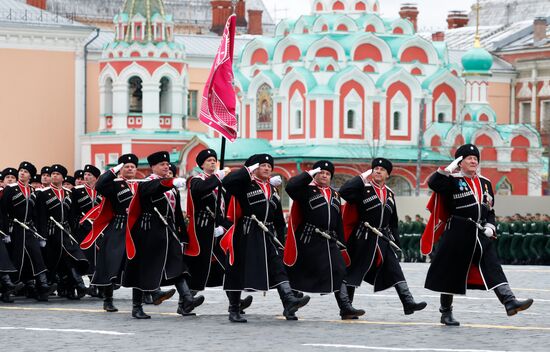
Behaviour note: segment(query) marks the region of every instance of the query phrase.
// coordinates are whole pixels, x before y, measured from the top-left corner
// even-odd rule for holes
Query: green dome
[[[462,65],[464,69],[464,73],[489,73],[490,70],[493,64],[493,58],[491,54],[486,50],[480,47],[475,47],[468,51],[462,58]]]
[[[121,12],[128,14],[130,19],[136,14],[140,14],[147,19],[148,22],[150,22],[151,18],[154,14],[159,13],[164,17],[164,5],[162,0],[126,0],[124,4]]]

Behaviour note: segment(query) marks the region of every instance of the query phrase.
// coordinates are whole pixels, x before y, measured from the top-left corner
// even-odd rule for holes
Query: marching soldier
[[[75,187],[71,193],[71,222],[74,227],[73,233],[80,244],[92,229],[92,220],[88,218],[84,219],[85,215],[93,208],[99,205],[102,198],[95,189],[96,182],[101,173],[99,169],[92,165],[85,165],[84,170],[84,177],[87,183]],[[88,261],[89,265],[86,274],[91,278],[95,270],[97,246],[93,246],[83,251]],[[97,288],[90,284],[90,294],[93,296],[98,296]]]
[[[33,215],[36,204],[36,195],[28,184],[31,177],[36,174],[35,166],[25,161],[20,164],[18,174],[20,180],[5,187],[0,203],[0,211],[2,218],[2,231],[11,239],[11,260],[17,271],[13,276],[16,282],[22,281],[27,282],[29,291],[34,291],[34,283],[28,280],[36,279],[36,298],[40,301],[47,301],[50,293],[56,289],[55,285],[50,287],[46,274],[47,270],[40,247],[46,243],[37,231],[33,219]]]
[[[349,299],[351,305],[355,288],[360,286],[363,280],[374,286],[374,291],[378,292],[394,286],[402,303],[405,315],[409,315],[426,307],[426,302],[415,302],[409,289],[400,265],[396,252],[399,248],[398,219],[395,199],[393,191],[385,185],[393,167],[391,162],[384,158],[374,158],[371,164],[371,169],[345,183],[340,189],[340,194],[347,202],[344,212],[344,228],[346,232],[347,245],[351,259],[351,265],[348,269],[345,280],[346,284],[340,292],[340,298],[345,300]],[[341,313],[342,319],[350,319],[354,316]],[[371,180],[367,178],[372,174]]]
[[[41,168],[41,170],[40,174],[42,186],[43,188],[48,187],[50,186],[51,180],[51,167],[49,166],[45,166]]]
[[[119,157],[117,166],[99,176],[94,186],[97,193],[96,199],[101,197],[101,204],[89,210],[81,220],[93,219],[93,226],[81,244],[81,248],[86,249],[93,248],[100,235],[104,234],[97,254],[95,271],[91,280],[92,285],[101,287],[104,298],[103,309],[108,312],[117,312],[118,310],[113,303],[113,293],[115,286],[121,286],[126,257],[125,240],[128,208],[133,197],[137,190],[137,182],[129,180],[135,179],[138,163],[138,157],[133,154],[125,154]]]
[[[8,185],[17,183],[18,173],[19,173],[17,169],[10,167],[6,168],[2,171],[2,173],[4,187],[8,186]]]
[[[39,189],[43,187],[41,181],[41,175],[35,175],[31,178],[30,182],[30,186],[35,190]]]
[[[143,291],[152,291],[154,300],[159,303],[171,297],[176,291],[172,290],[165,292],[161,291],[159,287],[174,284],[180,296],[180,301],[178,305],[178,314],[189,315],[193,309],[203,303],[204,297],[198,297],[194,299],[186,281],[189,276],[189,271],[184,261],[183,248],[188,255],[195,255],[198,250],[196,238],[188,238],[180,202],[180,196],[177,188],[185,187],[185,179],[181,178],[164,179],[169,170],[169,152],[162,151],[149,155],[147,159],[154,173],[144,182],[140,182],[136,193],[130,205],[128,218],[127,253],[128,259],[123,280],[123,286],[133,288],[132,298],[133,302],[132,316],[138,319],[147,319],[151,317],[144,313],[142,306]],[[185,248],[188,242],[189,246]]]
[[[75,186],[78,186],[83,185],[86,183],[84,179],[84,171],[80,169],[76,170],[75,170],[74,174],[75,182]]]
[[[69,175],[67,175],[64,180],[62,184],[63,187],[66,188],[71,191],[73,190],[76,184],[75,182],[75,178],[73,176]]]
[[[10,259],[9,253],[7,249],[5,244],[11,242],[11,237],[3,231],[3,226],[0,226],[0,282],[1,288],[0,292],[1,296],[1,300],[6,303],[10,303],[14,302],[14,293],[20,289],[24,286],[21,282],[16,285],[12,282],[10,275],[16,273],[17,271]],[[2,218],[0,215],[0,225],[2,222]]]
[[[297,310],[309,302],[310,296],[295,297],[289,283],[282,259],[283,247],[281,243],[284,235],[285,225],[280,199],[275,188],[269,183],[274,164],[272,156],[265,154],[255,154],[246,161],[244,167],[237,171],[231,173],[223,179],[223,184],[227,191],[233,195],[229,208],[228,217],[233,221],[233,225],[224,236],[222,240],[222,247],[228,255],[224,280],[224,289],[229,299],[229,321],[234,322],[247,322],[240,314],[240,298],[242,290],[248,290],[267,291],[272,288],[277,287],[284,308],[283,315],[292,318]]]
[[[353,310],[347,301],[341,299],[338,292],[341,288],[346,271],[346,264],[343,257],[348,255],[343,244],[344,240],[341,212],[341,203],[339,194],[330,187],[330,182],[334,174],[335,167],[330,161],[322,160],[315,163],[310,171],[301,174],[290,179],[286,187],[287,194],[294,200],[290,214],[289,228],[285,246],[284,259],[292,288],[297,291],[326,294],[334,292],[342,314],[357,316],[364,314],[363,310]]]
[[[65,274],[71,284],[68,288],[68,299],[79,299],[86,295],[87,289],[81,277],[86,271],[89,264],[78,243],[71,233],[70,217],[72,204],[70,190],[62,187],[62,183],[67,174],[67,170],[63,165],[55,164],[51,166],[51,186],[39,190],[37,194],[37,204],[35,208],[37,225],[40,233],[47,237],[48,241],[46,248],[47,265],[52,279],[57,272],[62,279]],[[75,288],[77,292],[75,296],[74,292]]]
[[[429,187],[434,191],[428,207],[432,214],[422,238],[421,249],[424,254],[429,254],[437,241],[438,246],[428,271],[425,285],[427,289],[441,293],[441,324],[458,326],[459,322],[454,319],[452,312],[453,294],[465,294],[467,289],[493,290],[505,308],[508,316],[514,315],[518,312],[529,308],[533,302],[532,298],[521,302],[517,300],[511,290],[497,257],[494,238],[496,234],[493,189],[490,181],[478,174],[480,155],[478,148],[471,144],[466,144],[457,149],[454,160],[448,167],[439,169],[428,180]],[[453,173],[458,167],[460,172]]]

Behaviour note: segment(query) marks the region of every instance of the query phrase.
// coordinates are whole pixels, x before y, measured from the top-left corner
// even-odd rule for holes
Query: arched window
[[[513,191],[511,182],[504,176],[496,185],[496,194],[499,195],[512,195],[512,191]]]
[[[299,92],[295,92],[290,102],[290,134],[301,134],[304,132],[303,127],[303,99]]]
[[[351,89],[345,97],[344,102],[344,134],[361,134],[362,128],[362,101],[360,96],[355,89]]]
[[[105,82],[104,93],[104,105],[103,110],[104,108],[103,114],[106,115],[112,115],[113,109],[113,81],[110,77],[108,78],[107,78]]]
[[[331,180],[331,185],[334,189],[338,191],[341,187],[341,186],[352,178],[352,176],[351,175],[343,174],[335,174],[333,178]]]
[[[143,109],[142,108],[142,79],[136,76],[134,76],[129,79],[129,90],[128,88],[129,96],[129,113],[142,113]]]
[[[441,122],[439,123],[445,122],[445,113],[441,112],[439,114],[438,112],[437,118],[437,122]]]
[[[167,77],[163,77],[160,82],[159,103],[159,110],[160,114],[172,114],[172,86],[171,82]]]
[[[435,113],[437,117],[437,121],[440,122],[451,122],[452,120],[452,113],[453,105],[451,101],[447,96],[446,94],[441,94],[439,98],[437,100],[435,104]]]
[[[256,130],[272,130],[273,108],[273,103],[271,87],[268,84],[264,83],[259,88],[257,92],[256,103]]]
[[[404,177],[396,175],[394,175],[389,178],[387,182],[387,186],[392,189],[397,196],[411,196],[412,194],[412,186]]]
[[[408,102],[405,96],[399,90],[393,97],[391,101],[391,114],[390,135],[395,136],[406,136],[409,128],[408,123]]]

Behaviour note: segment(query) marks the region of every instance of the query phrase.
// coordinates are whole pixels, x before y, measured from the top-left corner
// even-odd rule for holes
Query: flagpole
[[[218,219],[221,219],[225,216],[219,217],[218,215],[221,211],[221,203],[223,196],[223,187],[221,183],[218,187],[218,195],[214,215],[216,215],[214,219],[217,227],[221,225],[218,221]],[[220,164],[219,169],[222,170],[224,169],[225,156],[226,142],[226,138],[222,134],[221,143],[221,147],[219,161]],[[231,0],[232,6],[232,14],[235,14],[236,10],[236,6],[237,0]]]

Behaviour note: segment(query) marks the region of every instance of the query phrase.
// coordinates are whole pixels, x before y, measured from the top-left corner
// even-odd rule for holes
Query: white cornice
[[[4,23],[0,23],[0,48],[9,49],[21,49],[57,51],[72,51],[81,50],[87,39],[94,29],[93,27],[75,27],[59,25],[60,26],[34,26],[18,24]]]

